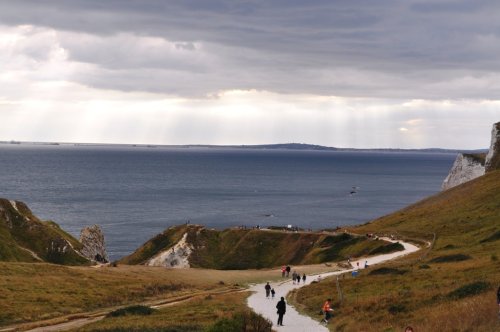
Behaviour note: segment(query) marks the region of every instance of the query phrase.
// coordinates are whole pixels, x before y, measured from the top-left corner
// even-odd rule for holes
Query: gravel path
[[[315,276],[308,276],[305,283],[302,282],[298,285],[292,283],[291,278],[286,281],[275,282],[269,284],[275,289],[276,294],[274,299],[266,298],[265,293],[265,283],[255,285],[250,288],[254,293],[249,297],[247,303],[250,308],[273,322],[273,329],[278,331],[297,332],[329,332],[326,327],[320,324],[321,317],[319,314],[314,320],[310,317],[299,314],[293,306],[287,304],[287,310],[283,320],[284,326],[276,326],[277,316],[276,309],[276,305],[282,296],[286,298],[286,294],[295,288],[299,288],[309,284],[313,281],[318,279],[317,275]],[[366,260],[369,266],[377,264],[409,254],[419,250],[417,246],[405,242],[399,241],[405,248],[403,251],[360,259],[356,261],[352,261],[352,265],[356,267],[358,262],[362,270],[364,266]],[[340,271],[325,273],[321,274],[321,278],[342,274],[356,269],[349,269]],[[385,238],[381,239],[392,242],[399,242]],[[324,303],[318,303],[318,312],[321,307]],[[277,270],[277,274],[281,274],[281,270]]]

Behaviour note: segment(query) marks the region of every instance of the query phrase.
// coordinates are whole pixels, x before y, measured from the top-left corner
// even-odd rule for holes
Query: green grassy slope
[[[337,317],[333,320],[331,328],[337,331],[363,330],[386,331],[398,331],[411,324],[418,331],[491,331],[500,329],[495,295],[500,282],[500,171],[493,171],[479,178],[428,198],[404,209],[350,230],[361,233],[389,233],[404,237],[432,241],[435,234],[435,241],[431,249],[425,249],[405,259],[385,264],[386,269],[379,270],[381,265],[362,270],[359,278],[346,277],[342,281],[343,303],[339,301],[334,283],[319,283],[306,288],[294,294],[294,298],[306,312],[314,316],[326,295],[336,299]]]
[[[222,231],[209,229],[196,225],[185,225],[170,228],[147,242],[131,255],[122,259],[119,263],[130,264],[141,264],[156,254],[173,246],[187,232],[187,241],[193,249],[189,259],[191,266],[218,269],[236,269],[263,268],[291,264],[295,265],[304,264],[312,264],[342,260],[349,256],[360,256],[385,248],[389,244],[380,240],[368,240],[363,237],[357,237],[347,234],[333,235],[335,234],[301,232],[295,233],[282,231],[231,229],[227,229]]]
[[[81,244],[70,235],[62,230],[56,223],[40,221],[29,209],[23,202],[15,202],[15,206],[8,200],[4,199],[0,199],[0,261],[33,262],[42,260],[42,261],[60,264],[80,265],[90,263],[86,259],[82,257],[74,251],[81,248]],[[32,255],[29,251],[34,252],[39,259]]]

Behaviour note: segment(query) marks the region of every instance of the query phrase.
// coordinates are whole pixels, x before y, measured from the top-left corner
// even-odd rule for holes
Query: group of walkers
[[[307,278],[305,273],[301,276],[299,272],[298,274],[295,270],[292,274],[292,278],[293,284],[300,284],[301,280],[305,284]],[[290,276],[291,268],[288,264],[287,266],[282,266],[281,270],[282,276],[282,277],[286,277],[288,278]]]
[[[279,301],[276,306],[278,317],[277,325],[279,326],[283,326],[283,317],[286,312],[286,303],[283,296]],[[275,295],[275,291],[268,282],[267,282],[265,286],[266,298],[270,299],[268,298],[274,299]]]

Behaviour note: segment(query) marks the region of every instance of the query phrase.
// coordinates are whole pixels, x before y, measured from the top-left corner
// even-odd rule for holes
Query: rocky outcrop
[[[188,233],[185,233],[181,240],[176,244],[172,247],[168,249],[161,252],[149,260],[145,265],[152,266],[161,266],[171,268],[190,268],[189,257],[192,251],[192,247],[186,241]]]
[[[487,154],[459,154],[456,159],[448,175],[442,185],[442,190],[446,190],[474,179],[485,174],[486,173],[495,170],[500,169],[500,122],[493,124],[491,135],[491,142],[489,150]]]
[[[96,225],[91,225],[93,226],[83,228],[80,235],[80,243],[84,246],[80,251],[82,255],[91,260],[100,263],[107,263],[109,260],[105,245],[104,235],[100,226]]]
[[[459,154],[456,159],[448,175],[444,181],[442,185],[442,190],[446,190],[476,178],[485,174],[485,154]]]
[[[492,129],[491,136],[491,141],[490,148],[486,157],[485,166],[486,173],[493,170],[500,169],[500,121],[499,123],[494,124]]]

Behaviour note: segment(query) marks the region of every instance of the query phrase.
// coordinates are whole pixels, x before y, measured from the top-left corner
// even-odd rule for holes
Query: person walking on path
[[[327,324],[328,324],[329,320],[332,316],[333,309],[331,307],[331,299],[329,298],[323,305],[322,310],[325,316],[324,317],[321,322]]]
[[[269,298],[269,296],[271,292],[271,287],[268,281],[267,284],[265,286],[266,298]]]
[[[297,284],[300,284],[301,278],[300,273],[297,273]]]
[[[275,291],[273,287],[271,290],[271,295],[273,300],[275,296]]]
[[[306,274],[304,273],[302,277],[302,280],[305,285],[306,279]]]
[[[295,270],[292,275],[293,284],[297,283],[296,282],[296,280],[297,274]]]
[[[289,277],[289,274],[291,270],[291,267],[288,265],[285,270],[286,270],[286,277]]]
[[[283,265],[281,269],[282,275],[282,277],[285,277],[286,267]]]
[[[286,303],[283,296],[281,299],[276,305],[278,317],[277,325],[279,326],[283,326],[283,317],[286,312]]]

